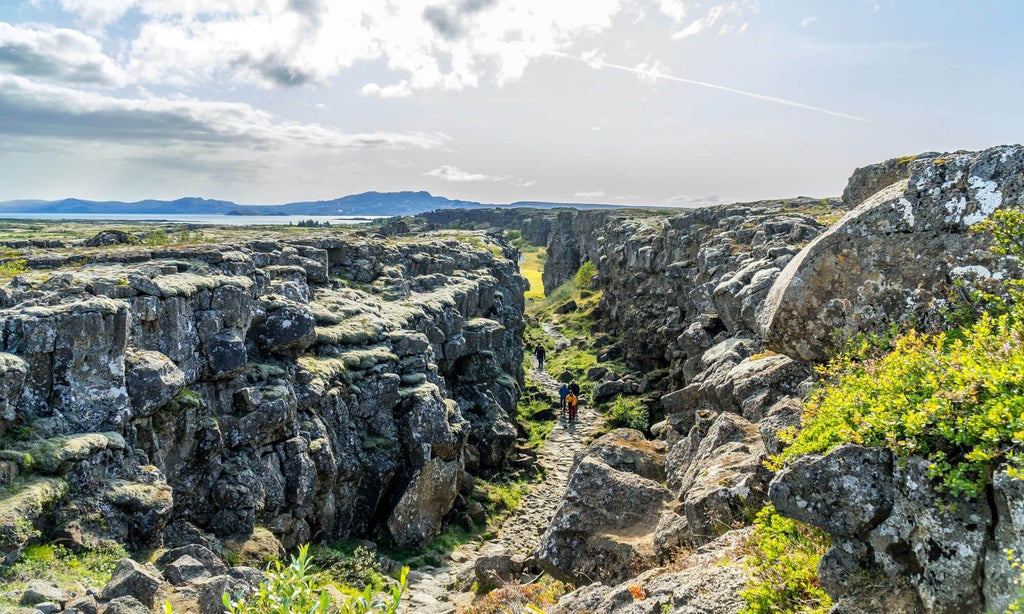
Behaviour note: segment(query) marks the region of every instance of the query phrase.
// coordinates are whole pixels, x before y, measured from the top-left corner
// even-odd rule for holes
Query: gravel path
[[[575,453],[585,448],[586,444],[603,425],[603,417],[588,405],[580,405],[577,423],[568,423],[560,419],[548,439],[538,452],[538,462],[544,469],[544,481],[531,485],[516,512],[505,520],[495,537],[489,540],[465,544],[449,554],[439,566],[420,568],[409,573],[409,587],[399,612],[423,614],[446,614],[460,611],[472,602],[474,594],[467,592],[474,578],[474,563],[481,556],[508,550],[509,554],[520,553],[528,555],[539,545],[540,538],[559,506],[568,481],[569,473]],[[548,373],[531,368],[528,376],[547,390],[556,391],[561,384]],[[547,322],[544,327],[546,333],[554,337],[560,350],[568,345],[569,341]]]

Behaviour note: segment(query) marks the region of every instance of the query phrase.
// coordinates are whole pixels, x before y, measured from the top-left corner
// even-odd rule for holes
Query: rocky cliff
[[[343,536],[386,536],[401,545],[422,545],[438,533],[442,520],[472,487],[472,474],[500,469],[516,437],[514,418],[522,379],[523,279],[518,275],[515,252],[507,244],[478,233],[438,233],[395,240],[336,233],[315,236],[243,237],[232,243],[152,248],[120,247],[25,250],[30,270],[0,287],[0,430],[3,440],[0,464],[8,489],[0,505],[0,550],[8,563],[37,534],[85,547],[112,538],[134,549],[202,544],[219,551],[223,540],[241,541],[268,531],[284,546]]]
[[[986,237],[969,229],[999,208],[1024,206],[1024,147],[1010,146],[983,151],[899,158],[856,170],[840,201],[798,200],[693,210],[678,214],[562,211],[497,222],[546,233],[545,289],[566,281],[586,259],[597,265],[596,288],[601,290],[601,327],[617,339],[601,356],[623,358],[643,375],[668,370],[646,394],[658,398],[666,420],[651,427],[658,442],[640,443],[616,431],[578,457],[565,498],[538,551],[539,562],[551,573],[584,587],[562,600],[555,611],[735,612],[742,604],[730,599],[744,582],[742,527],[769,499],[781,513],[821,527],[831,535],[832,547],[819,566],[820,583],[838,603],[836,611],[974,612],[1003,610],[1013,597],[1016,575],[1004,553],[1023,547],[1021,481],[999,468],[983,497],[952,500],[936,488],[922,458],[898,463],[886,449],[845,446],[827,455],[806,457],[775,475],[762,462],[783,448],[778,431],[799,426],[802,400],[813,383],[812,368],[830,353],[836,341],[859,332],[877,332],[893,325],[933,329],[943,326],[942,312],[957,281],[976,282],[1019,275],[1013,261],[994,259]],[[474,224],[492,223],[479,211]]]

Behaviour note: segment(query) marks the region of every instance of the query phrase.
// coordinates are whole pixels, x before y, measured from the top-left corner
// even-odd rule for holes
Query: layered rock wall
[[[238,245],[208,245],[151,250],[124,248],[46,255],[33,266],[78,263],[78,267],[17,277],[0,292],[0,385],[4,390],[4,469],[15,475],[27,501],[0,501],[0,539],[8,559],[37,531],[85,544],[112,537],[134,548],[203,543],[217,546],[226,537],[245,539],[257,526],[266,527],[286,546],[323,538],[385,533],[402,545],[421,545],[437,534],[443,519],[472,486],[472,473],[500,469],[515,439],[514,416],[522,378],[523,286],[511,248],[480,235],[445,234],[395,241],[340,235],[330,238],[250,240]]]

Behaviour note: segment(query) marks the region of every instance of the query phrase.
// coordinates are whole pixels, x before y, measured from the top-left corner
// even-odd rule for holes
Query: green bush
[[[832,605],[831,599],[818,584],[817,567],[821,557],[830,546],[828,535],[817,528],[780,516],[772,506],[766,506],[755,517],[753,535],[747,546],[752,550],[746,562],[751,575],[741,596],[747,604],[741,614],[760,614],[789,612],[812,613],[826,613]]]
[[[308,545],[300,546],[298,553],[287,567],[278,562],[266,573],[266,578],[254,595],[247,597],[225,593],[222,600],[227,612],[231,614],[289,614],[295,612],[306,614],[395,614],[400,603],[401,596],[405,589],[408,569],[403,569],[400,581],[392,585],[388,594],[375,599],[373,587],[368,585],[361,594],[347,597],[339,602],[334,602],[326,589],[328,582],[324,576],[312,570]]]
[[[574,279],[577,288],[582,290],[591,288],[593,280],[597,273],[596,265],[590,260],[586,260],[579,268],[575,274]]]
[[[605,408],[607,421],[612,428],[631,428],[643,431],[647,431],[649,418],[647,406],[641,398],[618,396]]]
[[[1024,311],[995,317],[985,314],[972,326],[941,334],[927,335],[911,332],[895,341],[893,352],[881,358],[855,362],[844,356],[834,360],[826,370],[829,379],[812,394],[805,407],[804,428],[791,439],[791,445],[773,461],[776,468],[784,461],[806,453],[824,453],[845,442],[889,447],[897,456],[920,455],[930,460],[929,474],[953,495],[978,496],[989,481],[994,464],[1008,460],[1012,467],[1021,467],[1021,445],[1024,441]]]

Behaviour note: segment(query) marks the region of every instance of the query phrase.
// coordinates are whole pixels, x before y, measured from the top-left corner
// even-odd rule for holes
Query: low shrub
[[[741,614],[761,614],[789,612],[812,613],[827,613],[832,605],[831,599],[818,584],[817,567],[821,557],[830,546],[828,535],[815,527],[780,516],[772,506],[767,506],[758,513],[754,522],[754,532],[747,546],[750,551],[746,564],[751,574],[746,587],[741,593],[746,605]]]
[[[649,418],[647,406],[641,398],[635,397],[618,396],[612,402],[605,406],[606,419],[611,428],[630,428],[642,431],[647,431]]]
[[[395,614],[400,604],[401,596],[406,587],[407,568],[403,570],[399,581],[391,584],[387,593],[382,595],[375,595],[376,591],[369,585],[359,594],[345,597],[340,601],[334,601],[327,589],[328,581],[324,575],[313,570],[309,554],[309,545],[303,545],[287,567],[276,561],[267,573],[266,578],[254,595],[247,597],[225,593],[222,600],[227,612],[231,614],[289,614],[297,611],[306,614]]]

